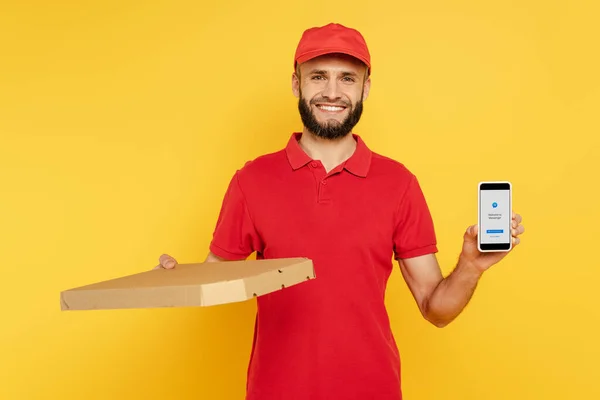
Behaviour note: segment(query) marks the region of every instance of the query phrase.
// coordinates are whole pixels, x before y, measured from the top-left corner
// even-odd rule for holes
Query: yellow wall
[[[534,1],[502,2],[462,1],[232,2],[111,1],[97,2],[3,2],[0,13],[0,254],[1,260],[0,399],[242,399],[255,310],[253,302],[205,309],[132,310],[60,313],[59,292],[67,288],[150,269],[163,251],[177,256],[182,263],[203,260],[223,194],[231,174],[247,160],[282,147],[300,124],[290,86],[292,56],[303,28],[335,21],[359,28],[368,40],[374,63],[373,87],[357,130],[374,150],[402,161],[419,176],[434,215],[440,246],[439,258],[447,274],[459,253],[464,228],[476,221],[476,183],[483,179],[508,179],[514,183],[514,208],[523,215],[527,231],[519,248],[485,276],[464,315],[442,331],[424,322],[396,268],[389,286],[388,305],[402,355],[405,398],[414,400],[599,399],[600,317],[598,309],[600,214],[598,205],[600,77],[598,7],[591,1]]]

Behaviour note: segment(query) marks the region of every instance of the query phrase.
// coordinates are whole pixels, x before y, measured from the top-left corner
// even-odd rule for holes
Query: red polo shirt
[[[416,177],[400,163],[370,151],[359,136],[353,135],[358,145],[351,158],[327,174],[319,161],[312,160],[299,146],[300,133],[295,133],[284,150],[255,159],[236,172],[225,195],[210,248],[214,254],[230,260],[244,259],[256,251],[258,258],[306,257],[314,261],[316,279],[257,298],[257,315],[252,353],[248,370],[247,400],[398,400],[402,398],[400,380],[400,360],[384,303],[384,295],[388,278],[394,266],[393,259],[414,257],[437,251],[433,222]]]

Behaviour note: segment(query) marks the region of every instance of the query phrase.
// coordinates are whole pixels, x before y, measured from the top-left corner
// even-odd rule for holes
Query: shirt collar
[[[343,167],[351,173],[360,177],[366,177],[370,167],[372,157],[372,153],[359,135],[353,134],[353,138],[356,140],[357,144],[355,151],[351,157],[343,163]],[[298,142],[302,135],[302,132],[297,132],[292,134],[286,147],[286,152],[288,160],[293,170],[296,170],[304,166],[313,161],[304,151],[300,146]]]

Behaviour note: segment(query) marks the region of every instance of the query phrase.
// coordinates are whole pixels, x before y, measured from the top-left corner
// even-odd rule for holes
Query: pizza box
[[[212,306],[243,301],[290,287],[316,278],[312,260],[305,258],[281,258],[279,259],[231,261],[184,264],[179,264],[173,269],[154,269],[135,274],[86,285],[60,292],[61,310],[90,310],[203,306]]]

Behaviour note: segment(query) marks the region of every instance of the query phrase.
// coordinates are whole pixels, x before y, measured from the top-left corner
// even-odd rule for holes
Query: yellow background
[[[253,302],[202,309],[178,309],[60,312],[60,290],[150,269],[164,251],[183,263],[204,260],[224,190],[233,172],[251,158],[283,147],[292,131],[302,129],[290,85],[294,49],[304,28],[334,21],[361,29],[369,44],[374,64],[372,92],[357,130],[372,149],[402,162],[418,175],[434,215],[444,273],[450,272],[460,250],[464,228],[476,222],[478,180],[507,179],[514,183],[514,208],[523,215],[526,229],[522,245],[484,276],[470,305],[454,323],[441,331],[422,320],[397,268],[390,281],[387,303],[402,356],[404,393],[410,400],[600,399],[600,314],[598,310],[600,214],[598,203],[600,74],[598,8],[595,1],[412,1],[280,2],[113,1],[89,2],[3,1],[0,11],[0,254],[1,260],[0,399],[242,399],[255,311]]]

